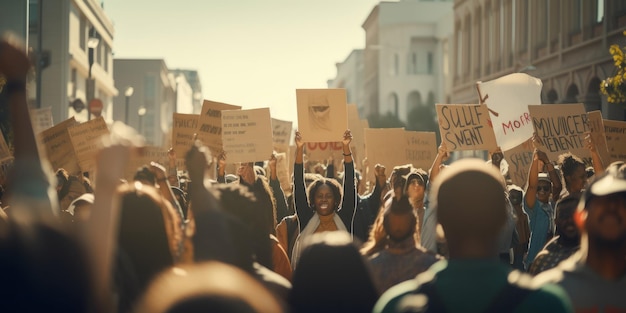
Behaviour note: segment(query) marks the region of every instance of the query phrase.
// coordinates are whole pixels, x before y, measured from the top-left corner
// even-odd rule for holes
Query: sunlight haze
[[[193,1],[189,0],[167,1],[139,0],[104,0],[104,11],[115,24],[114,47],[114,58],[127,58],[164,59],[169,69],[181,68],[198,70],[201,80],[204,99],[212,100],[241,106],[245,109],[265,107],[270,107],[272,117],[297,123],[295,88],[327,88],[326,82],[336,75],[335,63],[343,61],[353,49],[362,48],[365,44],[365,31],[360,27],[378,1],[370,0],[326,0],[312,1],[278,0]]]

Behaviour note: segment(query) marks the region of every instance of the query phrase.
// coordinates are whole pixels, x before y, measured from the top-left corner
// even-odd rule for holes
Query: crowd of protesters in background
[[[291,190],[283,190],[277,176],[275,154],[257,162],[244,163],[233,173],[226,173],[227,154],[213,155],[197,140],[184,157],[187,170],[183,173],[176,168],[176,154],[170,149],[168,164],[149,163],[138,169],[131,181],[122,179],[124,171],[140,147],[135,131],[122,124],[113,124],[96,159],[96,176],[94,182],[81,173],[69,173],[64,169],[52,169],[38,149],[27,106],[26,87],[31,63],[26,53],[13,40],[0,40],[0,74],[7,78],[3,94],[7,97],[12,121],[14,163],[2,186],[0,217],[0,312],[477,312],[626,312],[626,165],[622,162],[603,165],[591,138],[585,138],[593,159],[591,179],[584,163],[571,152],[551,161],[540,146],[536,146],[525,187],[515,185],[508,179],[500,149],[493,151],[488,162],[476,159],[448,162],[451,151],[442,143],[429,170],[407,164],[372,164],[373,179],[364,190],[359,187],[366,178],[356,171],[351,149],[352,131],[346,130],[340,139],[343,158],[322,164],[306,164],[303,135],[296,131],[294,167]],[[215,181],[207,173],[216,171]]]

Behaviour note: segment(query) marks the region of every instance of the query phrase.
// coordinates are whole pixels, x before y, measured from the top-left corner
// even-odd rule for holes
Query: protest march
[[[6,80],[2,94],[6,97],[11,121],[11,142],[0,136],[0,303],[0,312],[582,312],[626,312],[626,122],[604,119],[600,111],[587,111],[582,103],[541,104],[541,80],[524,73],[515,73],[477,84],[480,104],[436,103],[437,132],[408,130],[403,128],[370,128],[353,103],[348,103],[345,89],[296,89],[293,96],[297,106],[297,121],[279,120],[270,108],[251,108],[204,99],[200,114],[172,113],[170,137],[160,146],[147,144],[139,131],[119,121],[109,123],[101,115],[80,123],[74,117],[54,122],[49,109],[29,109],[26,92],[31,61],[24,50],[4,38],[0,43],[0,73]],[[466,151],[480,151],[484,158],[462,157]],[[513,88],[526,97],[510,96],[506,88]]]

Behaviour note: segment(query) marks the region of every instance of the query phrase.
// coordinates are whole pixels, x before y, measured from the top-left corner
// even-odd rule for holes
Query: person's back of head
[[[164,202],[154,187],[135,182],[135,184],[119,187],[120,197],[120,211],[119,234],[118,240],[120,252],[127,256],[139,281],[139,286],[144,287],[159,272],[174,264],[174,259],[170,246],[170,239],[167,234],[163,208]]]
[[[9,221],[0,230],[0,267],[3,271],[0,281],[0,310],[4,312],[92,312],[96,311],[95,302],[95,290],[93,282],[91,269],[86,252],[79,242],[64,232],[54,227],[37,222],[27,225],[21,224],[14,221]]]
[[[461,243],[470,241],[476,243],[480,243],[482,249],[488,249],[487,245],[495,245],[497,237],[507,218],[504,179],[495,167],[485,164],[483,160],[473,159],[464,159],[454,163],[437,177],[433,183],[430,199],[436,201],[438,219],[445,233],[449,246],[451,257],[454,253],[453,248]]]
[[[293,285],[289,300],[294,312],[371,312],[373,306],[379,295],[377,291],[367,262],[359,252],[348,233],[337,231],[332,231],[315,234],[306,241],[299,262],[292,279]]]
[[[166,313],[222,312],[229,313],[280,312],[284,311],[284,305],[253,277],[234,266],[219,262],[212,261],[203,263],[173,268],[164,272],[154,280],[134,312]]]
[[[139,181],[147,185],[155,185],[156,183],[156,178],[154,174],[148,167],[148,166],[144,165],[136,170],[135,174],[133,178],[134,181]]]
[[[266,267],[272,268],[272,254],[270,236],[267,224],[273,222],[273,217],[268,215],[259,208],[256,196],[247,186],[240,184],[224,184],[212,187],[211,192],[218,200],[223,210],[241,222],[242,228],[233,231],[239,232],[243,235],[248,234],[249,243],[253,248],[257,261]]]
[[[417,220],[417,216],[407,196],[403,195],[398,199],[394,197],[388,200],[385,205],[383,224],[384,229],[389,239],[394,242],[400,242],[408,238],[412,237],[416,230]]]

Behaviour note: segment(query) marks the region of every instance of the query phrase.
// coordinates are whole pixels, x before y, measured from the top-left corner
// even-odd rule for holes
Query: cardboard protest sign
[[[608,150],[610,157],[611,162],[620,161],[626,161],[626,122],[622,121],[604,120],[604,130],[606,137]]]
[[[285,152],[276,154],[277,161],[276,163],[277,177],[280,183],[281,187],[286,194],[291,194],[291,176],[289,170],[288,161],[289,163],[289,158]]]
[[[243,162],[252,162],[266,160],[270,157],[273,152],[272,133],[271,120],[269,108],[263,108],[259,109],[222,111],[222,138],[224,150],[226,152],[228,161],[232,163]]]
[[[510,178],[514,184],[524,189],[527,182],[528,175],[533,159],[533,155],[534,147],[531,138],[519,145],[506,151],[503,151],[504,157],[508,165],[508,172]]]
[[[174,113],[173,116],[172,143],[173,147],[178,159],[183,159],[193,144],[193,138],[198,129],[198,125],[199,115],[195,114],[188,114]]]
[[[583,104],[552,104],[548,105],[529,105],[529,110],[534,126],[535,131],[539,139],[542,147],[537,147],[546,153],[551,161],[556,161],[559,155],[568,151],[577,156],[585,160],[585,164],[591,164],[589,150],[585,148],[584,134],[589,131],[587,120],[587,115]]]
[[[353,137],[351,142],[351,146],[352,156],[354,160],[357,169],[361,170],[361,165],[363,160],[365,156],[365,148],[364,129],[359,115],[357,106],[354,104],[348,104],[347,108],[348,120],[348,127],[351,131]]]
[[[343,159],[343,146],[342,142],[306,142],[304,146],[306,156],[309,162],[319,162],[323,163],[331,157],[336,160],[339,159]]]
[[[0,161],[7,159],[11,157],[12,157],[11,152],[5,140],[4,135],[0,129]]]
[[[514,73],[486,82],[480,82],[477,84],[481,96],[485,99],[484,102],[489,109],[497,144],[504,151],[517,146],[533,136],[533,126],[529,114],[528,105],[536,105],[541,104],[541,96],[542,84],[541,80],[523,73]]]
[[[102,116],[88,121],[72,127],[69,127],[68,130],[70,137],[81,171],[84,172],[94,173],[96,168],[96,156],[97,152],[101,147],[101,136],[109,134],[109,130]],[[94,178],[94,176],[89,177]]]
[[[411,163],[414,167],[423,169],[428,171],[432,164],[437,154],[436,134],[433,132],[427,132],[405,131],[406,141],[406,162],[403,163]]]
[[[223,103],[206,100],[204,100],[202,109],[199,117],[196,131],[199,139],[208,147],[213,155],[217,155],[222,152],[222,129],[221,112],[225,110],[237,110],[241,109],[241,106],[232,105]]]
[[[273,118],[271,120],[272,128],[273,142],[274,146],[289,146],[292,132],[292,121],[285,121]]]
[[[30,115],[34,133],[38,134],[42,131],[47,129],[53,126],[53,120],[52,116],[51,107],[45,107],[38,109],[30,109]]]
[[[79,174],[81,171],[68,130],[68,128],[77,124],[73,116],[68,119],[46,130],[42,131],[39,135],[40,143],[43,147],[48,160],[50,163],[53,170],[55,171],[60,168],[63,168],[71,174]]]
[[[441,137],[441,141],[445,141],[447,146],[450,151],[461,150],[493,150],[497,147],[495,137],[487,107],[484,105],[460,104],[437,104],[436,107],[438,118]]]
[[[299,130],[305,142],[331,142],[342,138],[345,131],[348,127],[347,116],[347,112],[346,93],[345,89],[298,89],[296,92]]]
[[[376,164],[380,164],[386,167],[390,171],[394,166],[406,164],[406,155],[402,153],[406,147],[406,136],[404,128],[384,128],[380,129],[370,128],[364,129],[366,146],[366,154],[370,167],[367,180],[372,182],[375,178],[374,167]]]
[[[287,153],[289,152],[289,148],[290,146],[286,144],[278,144],[274,143],[273,147],[275,152],[280,153],[285,152],[283,153]]]
[[[137,170],[141,167],[145,165],[149,165],[152,161],[164,166],[167,170],[169,161],[167,151],[161,147],[151,146],[144,146],[140,151],[140,155],[136,157],[130,159],[125,174],[125,178],[130,181],[132,180]]]
[[[611,159],[608,151],[607,144],[607,139],[605,133],[604,125],[602,116],[601,111],[596,110],[587,113],[588,121],[588,125],[592,139],[595,144],[596,148],[604,166],[607,166],[610,162]]]

